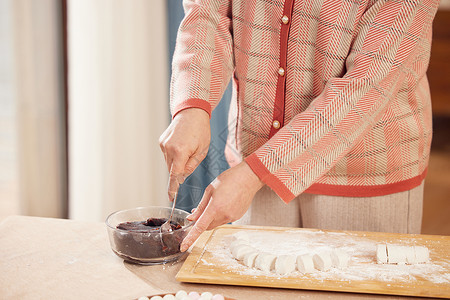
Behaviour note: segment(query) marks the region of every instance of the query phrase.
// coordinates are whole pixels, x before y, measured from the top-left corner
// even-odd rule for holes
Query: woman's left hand
[[[181,245],[181,251],[183,252],[187,250],[203,232],[224,224],[235,221],[241,218],[249,208],[255,194],[264,184],[244,161],[219,175],[206,189],[204,194],[199,204],[192,214],[188,216],[188,220],[196,221],[193,227],[183,241]]]

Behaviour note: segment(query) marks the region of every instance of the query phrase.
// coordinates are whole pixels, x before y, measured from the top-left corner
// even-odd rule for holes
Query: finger
[[[194,213],[196,209],[197,208],[193,208],[191,211],[191,213]]]
[[[206,157],[200,154],[198,154],[189,158],[189,159],[186,164],[184,172],[185,177],[186,177],[193,173],[195,170],[203,160]]]
[[[215,215],[212,209],[205,209],[205,211],[194,225],[188,234],[184,239],[180,247],[180,251],[183,252],[187,250],[198,238],[203,232],[209,228],[209,226],[214,219]]]
[[[168,190],[169,200],[172,201],[175,197],[178,191],[179,185],[183,183],[184,182],[184,178],[183,173],[186,162],[187,162],[187,157],[186,159],[182,158],[174,158],[171,165],[170,170],[169,177]]]
[[[191,214],[187,216],[187,219],[191,221],[196,221],[202,214],[208,205],[210,200],[212,191],[212,188],[213,187],[209,186],[205,189],[205,191],[199,204],[198,204],[196,209]]]

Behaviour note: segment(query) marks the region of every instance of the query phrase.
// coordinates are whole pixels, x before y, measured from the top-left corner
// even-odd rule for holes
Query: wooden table
[[[216,285],[180,283],[175,280],[175,276],[183,263],[151,266],[142,266],[125,263],[112,252],[110,248],[105,225],[101,223],[83,222],[67,220],[19,216],[11,216],[0,222],[0,299],[133,299],[145,295],[149,296],[162,293],[175,292],[179,290],[219,293],[234,299],[376,299],[399,299],[404,297],[314,291]]]

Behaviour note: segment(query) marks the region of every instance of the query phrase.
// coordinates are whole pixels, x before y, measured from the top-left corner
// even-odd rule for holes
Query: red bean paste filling
[[[162,224],[166,222],[168,218],[150,218],[144,221],[140,221],[124,222],[117,225],[117,229],[125,230],[129,231],[138,232],[144,232],[142,233],[148,232],[159,231]],[[172,230],[176,230],[182,228],[182,226],[178,223],[173,221],[170,223]]]

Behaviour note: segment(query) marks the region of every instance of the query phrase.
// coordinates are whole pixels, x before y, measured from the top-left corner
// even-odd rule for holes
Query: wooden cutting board
[[[278,227],[243,226],[225,225],[203,234],[199,239],[176,276],[176,280],[184,282],[268,287],[364,293],[450,298],[450,236],[416,235],[367,232],[333,231],[323,231],[311,229],[298,229]],[[241,230],[249,232],[250,237],[255,236],[263,237],[267,234],[272,237],[282,235],[291,236],[301,240],[303,235],[307,244],[307,239],[316,237],[325,245],[338,248],[343,246],[343,242],[349,241],[357,251],[349,253],[352,258],[349,268],[343,271],[335,269],[328,273],[319,271],[309,274],[292,273],[287,276],[280,276],[248,268],[231,258],[231,254],[227,254],[230,235]],[[381,265],[376,264],[376,247],[377,243],[389,243],[408,246],[415,245],[429,247],[431,260],[430,264],[413,266]],[[374,269],[376,275],[364,278],[365,269],[368,275]],[[396,277],[397,270],[401,270],[403,276]],[[364,245],[364,251],[358,251],[359,245]],[[359,271],[358,276],[353,276],[352,271]],[[427,270],[425,275],[421,275],[420,270]]]

